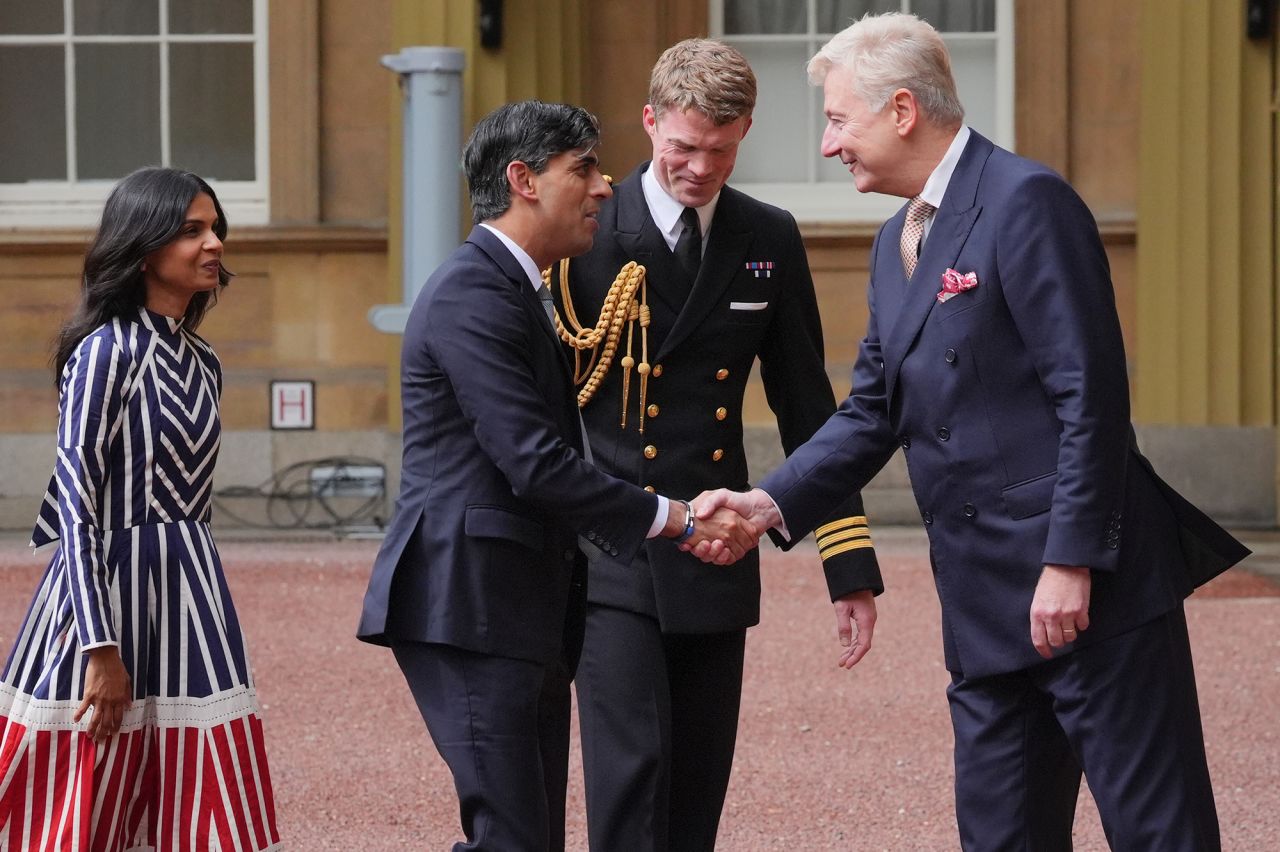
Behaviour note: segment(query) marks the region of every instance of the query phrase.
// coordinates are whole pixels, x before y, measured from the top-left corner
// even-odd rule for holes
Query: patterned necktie
[[[553,330],[555,334],[555,311],[553,295],[548,286],[544,284],[539,286],[536,292]],[[577,411],[583,448],[583,456],[588,463],[593,462],[593,457],[584,423],[582,419],[580,411]]]
[[[900,249],[904,269],[908,280],[912,276],[917,263],[925,222],[932,215],[936,208],[918,196],[911,199],[908,206],[901,236]]]
[[[673,252],[692,283],[697,277],[702,255],[702,237],[699,217],[695,208],[686,207],[681,214],[680,218],[684,228],[679,236]]]
[[[555,330],[555,311],[553,295],[548,286],[544,284],[539,286],[536,292],[548,320],[551,324],[553,331]]]

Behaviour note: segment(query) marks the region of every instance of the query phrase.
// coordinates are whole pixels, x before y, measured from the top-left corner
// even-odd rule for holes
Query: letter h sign
[[[271,381],[270,386],[271,428],[276,430],[295,429],[315,429],[315,381]]]

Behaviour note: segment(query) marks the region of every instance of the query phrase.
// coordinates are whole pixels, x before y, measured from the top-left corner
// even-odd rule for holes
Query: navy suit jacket
[[[914,493],[928,531],[935,580],[941,603],[947,667],[969,678],[1016,670],[1042,662],[1030,641],[1028,609],[1045,563],[1090,567],[1093,577],[1089,629],[1080,634],[1076,649],[1115,635],[1174,608],[1196,586],[1243,558],[1247,550],[1160,480],[1137,449],[1130,423],[1126,362],[1107,261],[1092,214],[1062,177],[973,133],[953,174],[912,278],[906,281],[898,249],[906,208],[883,225],[872,247],[869,326],[854,371],[852,393],[814,437],[761,485],[779,504],[793,541],[806,533],[835,501],[864,486],[899,446],[904,449]],[[936,297],[947,269],[976,274],[978,285],[941,303]]]
[[[568,363],[523,268],[494,234],[478,226],[429,279],[410,312],[402,348],[403,471],[393,519],[374,565],[358,630],[359,639],[385,645],[396,639],[440,643],[493,655],[549,662],[560,652],[568,605],[584,596],[581,582],[574,582],[578,534],[588,534],[612,555],[629,562],[641,547],[657,510],[657,497],[605,475],[581,458],[581,432]]]
[[[782,446],[788,453],[808,439],[836,408],[824,364],[822,331],[815,292],[800,233],[791,215],[726,186],[721,191],[697,280],[690,286],[651,217],[641,182],[646,163],[614,187],[614,196],[601,207],[600,230],[591,251],[569,262],[571,289],[577,314],[594,321],[620,268],[633,260],[645,266],[651,318],[648,355],[655,368],[649,379],[644,435],[639,433],[638,377],[632,376],[626,429],[621,429],[622,368],[615,363],[582,413],[596,464],[608,473],[674,497],[692,499],[704,490],[725,487],[742,490],[749,484],[742,415],[743,399],[754,362],[759,358],[762,384],[776,418]],[[631,566],[611,559],[592,559],[588,589],[591,601],[654,615],[666,632],[699,633],[742,629],[758,623],[760,602],[759,555],[753,550],[732,566],[705,565],[667,540],[653,539],[646,544],[647,560]],[[860,589],[883,590],[874,551],[866,539],[822,562],[832,599]],[[866,533],[865,514],[860,496],[853,493],[823,522],[846,521],[846,531]],[[634,355],[641,355],[637,332]]]

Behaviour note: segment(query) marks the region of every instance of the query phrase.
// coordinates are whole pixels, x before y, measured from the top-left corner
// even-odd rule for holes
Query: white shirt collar
[[[495,234],[497,237],[521,265],[536,292],[542,285],[541,273],[533,259],[522,248],[499,229],[487,223],[480,223],[480,227],[483,227]]]
[[[641,176],[642,187],[650,215],[669,248],[673,250],[682,230],[681,215],[685,207],[662,188],[657,179],[651,163]],[[712,221],[720,193],[718,192],[707,204],[697,208],[703,239],[704,253]]]
[[[944,156],[928,178],[920,197],[936,209],[940,206],[962,153],[971,135],[970,127],[962,125],[952,141]]]

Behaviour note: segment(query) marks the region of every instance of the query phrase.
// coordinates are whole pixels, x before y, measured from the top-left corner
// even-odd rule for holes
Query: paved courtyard
[[[765,548],[763,622],[748,633],[746,680],[737,756],[719,839],[722,850],[948,850],[957,848],[951,792],[950,733],[944,690],[948,677],[942,666],[937,599],[932,588],[924,537],[916,530],[878,529],[875,537],[889,591],[879,599],[880,618],[871,654],[851,673],[836,668],[835,625],[813,549],[787,554]],[[225,535],[220,542],[228,577],[245,628],[262,702],[281,831],[291,851],[445,849],[460,835],[450,782],[388,651],[355,642],[353,633],[376,542],[324,538],[252,540]],[[1280,830],[1280,587],[1266,576],[1280,547],[1275,536],[1259,536],[1256,556],[1199,592],[1187,603],[1208,746],[1226,849],[1274,850]],[[31,556],[18,536],[0,537],[0,644],[6,654],[47,555]],[[568,838],[570,849],[586,849],[581,774],[576,745],[571,769]],[[1094,806],[1085,793],[1076,820],[1076,850],[1106,849]]]

